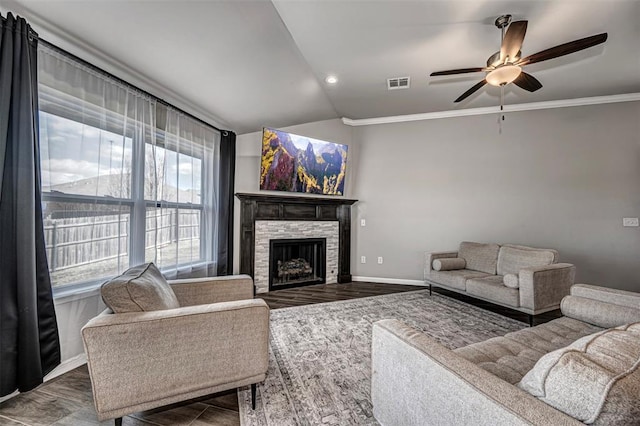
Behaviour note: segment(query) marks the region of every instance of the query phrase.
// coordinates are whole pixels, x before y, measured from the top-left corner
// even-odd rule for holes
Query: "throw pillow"
[[[587,424],[637,424],[640,414],[640,368],[640,322],[596,333],[577,340],[567,347],[545,354],[523,378],[518,386],[546,403]]]
[[[466,261],[461,258],[443,258],[441,259],[435,259],[432,264],[433,269],[437,271],[444,271],[453,270],[464,269],[466,265]]]
[[[147,263],[130,268],[121,275],[103,284],[101,288],[101,293],[104,303],[115,313],[137,312],[170,309],[179,307],[179,303],[171,287],[153,263]]]
[[[515,289],[519,289],[519,280],[518,275],[514,274],[508,274],[503,277],[503,284],[507,287]]]

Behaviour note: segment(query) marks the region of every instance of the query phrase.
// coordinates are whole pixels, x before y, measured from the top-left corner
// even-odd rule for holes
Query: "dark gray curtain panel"
[[[221,131],[220,157],[219,189],[218,237],[217,276],[233,274],[233,234],[234,212],[234,184],[236,149],[236,134],[231,131]]]
[[[0,385],[0,397],[18,390],[22,392],[30,390],[42,383],[43,377],[60,363],[59,339],[45,249],[41,205],[38,133],[37,50],[37,36],[24,20],[9,13],[6,19],[0,17]]]

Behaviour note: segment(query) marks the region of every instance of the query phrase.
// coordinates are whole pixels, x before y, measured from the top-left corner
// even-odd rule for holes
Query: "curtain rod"
[[[50,48],[70,57],[88,67],[113,79],[121,84],[129,86],[145,95],[154,99],[162,105],[173,108],[200,123],[210,127],[221,133],[231,132],[228,130],[221,129],[207,122],[180,108],[178,108],[166,101],[137,86],[126,81],[99,67],[89,62],[42,38],[29,26],[30,29],[39,42]],[[4,24],[7,18],[1,15],[0,16],[0,21]]]

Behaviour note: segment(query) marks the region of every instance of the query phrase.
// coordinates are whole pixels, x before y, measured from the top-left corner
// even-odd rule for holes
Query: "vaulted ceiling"
[[[510,84],[505,91],[505,103],[510,104],[640,92],[640,1],[636,0],[515,0],[349,1],[345,0],[227,1],[0,0],[0,11],[22,14],[47,39],[81,56],[87,50],[102,58],[110,71],[125,69],[151,91],[205,119],[213,120],[240,133],[259,130],[262,126],[280,127],[338,117],[367,118],[490,106],[499,103],[500,88],[487,86],[458,105],[452,101],[484,77],[482,73],[443,77],[427,77],[432,71],[483,66],[490,55],[499,50],[500,33],[493,23],[497,16],[505,13],[530,21],[522,50],[524,56],[565,42],[603,32],[610,34],[605,45],[526,67],[545,87],[532,94]],[[410,89],[387,91],[386,78],[411,76]],[[330,73],[340,78],[336,85],[328,85],[324,79]]]

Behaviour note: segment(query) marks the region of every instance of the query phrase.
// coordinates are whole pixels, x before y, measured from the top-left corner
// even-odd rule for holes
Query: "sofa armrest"
[[[414,426],[430,424],[437,425],[528,425],[532,424],[577,425],[581,423],[463,358],[422,333],[396,320],[384,320],[375,323],[373,327],[372,354],[372,384],[371,392],[374,416],[383,425]]]
[[[432,270],[433,270],[432,265],[434,260],[438,259],[447,258],[456,258],[459,252],[456,251],[448,251],[444,252],[425,252],[425,264],[424,275],[425,279],[429,277]]]
[[[604,328],[611,328],[640,321],[640,308],[635,308],[618,304],[606,302],[599,300],[580,296],[568,295],[561,300],[561,310],[563,315],[574,319]]]
[[[89,321],[81,331],[91,379],[96,409],[100,418],[104,418],[104,413],[111,413],[111,417],[117,417],[113,413],[131,412],[128,407],[142,407],[153,402],[169,400],[177,395],[187,394],[247,378],[257,377],[256,381],[262,380],[268,368],[269,309],[263,300],[257,299],[187,307],[158,311],[111,314],[106,311]]]
[[[612,328],[625,324],[640,321],[640,293],[620,290],[584,284],[576,284],[571,287],[571,294],[563,299],[561,303],[562,315],[604,328]]]
[[[591,299],[622,306],[638,309],[640,309],[640,293],[585,284],[576,284],[571,287],[571,295]]]
[[[527,308],[536,311],[550,308],[559,307],[562,298],[570,293],[570,289],[574,282],[575,276],[575,266],[567,263],[559,263],[544,266],[524,268],[519,272],[519,279],[520,289],[519,294],[521,307]]]
[[[254,288],[253,281],[249,275],[233,275],[231,276],[209,277],[202,278],[171,280],[168,281],[172,288],[181,306],[190,306],[223,302],[248,299],[252,299],[254,294]]]

